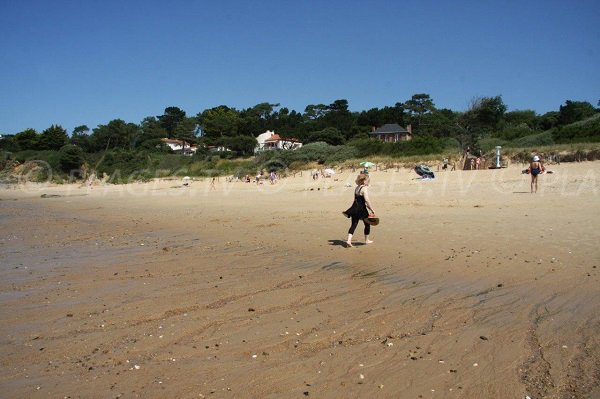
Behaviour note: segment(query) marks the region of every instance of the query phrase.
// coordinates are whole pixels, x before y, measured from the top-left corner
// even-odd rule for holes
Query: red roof
[[[274,133],[269,139],[265,140],[265,143],[270,142],[286,141],[289,142],[299,142],[299,140],[294,138],[281,138],[278,134]]]
[[[278,134],[274,133],[269,139],[265,140],[265,142],[273,142],[280,141],[281,139],[281,138]]]

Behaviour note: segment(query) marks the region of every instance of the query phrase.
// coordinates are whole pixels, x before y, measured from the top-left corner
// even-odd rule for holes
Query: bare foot
[[[369,244],[373,243],[375,241],[371,240],[366,240],[365,243],[366,244],[368,245]]]
[[[346,242],[346,248],[353,247],[352,243],[350,242]]]

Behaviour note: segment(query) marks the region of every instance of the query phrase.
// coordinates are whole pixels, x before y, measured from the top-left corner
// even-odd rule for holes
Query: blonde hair
[[[355,181],[357,185],[361,185],[365,184],[368,185],[370,180],[370,178],[368,174],[364,174],[362,173],[358,175]]]

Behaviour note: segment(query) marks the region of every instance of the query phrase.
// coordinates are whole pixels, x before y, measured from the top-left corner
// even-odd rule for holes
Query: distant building
[[[386,142],[391,142],[408,141],[412,139],[412,129],[411,124],[404,128],[397,124],[386,124],[376,129],[377,128],[373,128],[372,132],[370,132],[370,136],[379,140]]]
[[[302,147],[302,143],[298,140],[293,138],[282,138],[276,133],[272,131],[267,131],[259,135],[256,139],[258,143],[256,149],[255,147],[255,152],[265,151],[272,150],[294,150]]]
[[[181,140],[165,138],[161,138],[161,142],[166,145],[170,147],[173,151],[177,153],[181,153],[187,156],[191,156],[195,154],[197,150],[197,146],[191,144],[187,142]]]
[[[218,146],[209,146],[205,147],[207,148],[209,152],[231,152],[232,150],[224,146],[220,145]]]

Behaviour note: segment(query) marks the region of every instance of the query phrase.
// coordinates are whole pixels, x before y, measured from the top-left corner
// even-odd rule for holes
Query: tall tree
[[[457,118],[457,127],[460,129],[457,137],[464,149],[469,146],[475,149],[479,140],[485,135],[494,132],[498,131],[504,121],[504,115],[507,108],[503,101],[501,96],[493,97],[476,97],[472,99],[469,109]]]
[[[398,102],[393,107],[387,106],[381,109],[375,108],[360,112],[357,117],[356,122],[359,126],[368,126],[369,128],[380,127],[385,124],[397,123],[402,126],[406,124],[404,116],[405,115],[404,108],[404,104]]]
[[[86,125],[82,125],[75,127],[73,130],[72,135],[85,135],[89,134],[90,130],[88,126]]]
[[[514,110],[516,111],[506,112],[504,116],[506,123],[514,127],[521,125],[527,125],[531,129],[536,129],[537,127],[538,118],[536,112],[532,110]]]
[[[187,144],[195,144],[197,140],[195,133],[196,126],[198,125],[198,121],[196,117],[187,117],[178,124],[174,135],[176,139],[182,141],[183,145],[183,153],[185,153],[185,148]]]
[[[280,105],[278,104],[273,104],[266,102],[255,105],[254,107],[243,110],[239,113],[238,133],[242,135],[255,136],[268,130],[275,130],[278,125],[276,121],[278,113],[274,109]]]
[[[43,131],[39,139],[39,145],[40,149],[51,150],[58,150],[68,142],[68,137],[67,132],[62,126],[58,125],[52,125],[51,127]]]
[[[159,139],[167,136],[166,131],[157,118],[152,116],[144,118],[140,124],[141,133],[142,133],[140,140],[142,142],[149,140]]]
[[[228,137],[223,138],[223,144],[228,148],[239,153],[241,155],[252,155],[257,145],[257,141],[255,137],[243,135],[244,136]]]
[[[504,104],[501,96],[497,96],[493,97],[477,97],[472,100],[469,108],[461,117],[461,124],[468,129],[483,131],[491,131],[496,130],[504,119],[504,115],[507,109],[506,105]]]
[[[164,114],[157,117],[160,122],[162,127],[166,130],[168,138],[177,139],[182,142],[182,154],[186,154],[186,145],[194,139],[193,129],[195,124],[189,121],[184,111],[177,107],[171,107],[165,108]]]
[[[309,142],[324,142],[331,145],[339,145],[344,144],[345,138],[339,130],[334,127],[328,127],[322,130],[309,133]]]
[[[92,139],[93,145],[95,150],[98,151],[109,148],[116,148],[131,149],[135,148],[138,138],[141,134],[139,127],[133,123],[127,123],[120,119],[110,121],[107,125],[100,125],[93,130]]]
[[[378,127],[384,124],[380,115],[380,110],[377,108],[372,108],[368,110],[360,112],[357,119],[357,124],[361,126]]]
[[[344,99],[340,99],[329,105],[329,112],[322,118],[327,127],[333,127],[343,134],[347,138],[351,137],[352,127],[354,123],[354,118],[352,114],[348,109],[348,101]]]
[[[458,130],[456,123],[457,114],[448,109],[437,109],[432,112],[423,115],[421,125],[420,133],[437,137],[446,137],[457,136]]]
[[[28,150],[37,149],[39,144],[39,136],[37,132],[33,129],[30,128],[18,133],[14,136],[14,140],[21,150]]]
[[[70,143],[74,145],[79,146],[83,151],[87,152],[91,150],[92,148],[91,138],[89,134],[90,130],[87,125],[82,125],[74,128],[70,139]]]
[[[331,110],[328,106],[324,104],[319,104],[315,105],[311,104],[305,107],[304,116],[307,120],[315,121],[318,120],[327,114]]]
[[[404,108],[409,114],[411,122],[414,126],[414,130],[417,131],[420,129],[420,125],[421,121],[423,115],[434,110],[435,108],[434,104],[429,94],[422,93],[418,94],[414,94],[411,98],[404,103]]]
[[[558,125],[559,118],[560,114],[558,111],[550,111],[539,117],[539,126],[541,130],[548,130]]]
[[[594,115],[596,111],[592,104],[588,102],[575,101],[567,100],[565,104],[560,106],[559,115],[559,125],[565,125],[579,121],[587,118]]]
[[[177,107],[172,106],[165,108],[163,115],[157,116],[160,123],[167,133],[168,138],[175,138],[175,133],[179,124],[185,120],[186,112]]]
[[[234,136],[238,133],[238,129],[240,122],[240,115],[235,109],[222,105],[217,107],[206,110],[197,116],[198,120],[203,127],[206,136],[212,138],[227,136]]]

